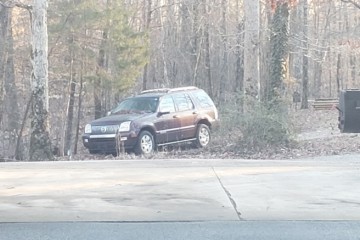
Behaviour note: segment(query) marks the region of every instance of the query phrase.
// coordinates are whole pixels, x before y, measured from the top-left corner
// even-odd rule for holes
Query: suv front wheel
[[[141,132],[138,137],[138,141],[134,150],[135,154],[142,155],[146,155],[150,154],[154,151],[155,145],[155,143],[153,135],[148,131],[145,131],[145,130]]]
[[[199,124],[197,130],[195,143],[198,148],[206,147],[209,143],[211,138],[210,128],[205,124]]]

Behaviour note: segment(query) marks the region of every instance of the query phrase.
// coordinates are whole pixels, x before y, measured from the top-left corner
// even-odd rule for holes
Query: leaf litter
[[[245,159],[293,159],[309,157],[336,155],[353,154],[360,153],[360,136],[356,133],[341,133],[337,125],[338,114],[337,110],[319,110],[308,109],[304,110],[293,110],[290,115],[292,124],[295,132],[292,141],[286,146],[270,146],[260,149],[254,150],[253,146],[248,146],[241,144],[241,133],[233,130],[227,133],[221,132],[214,132],[211,143],[207,148],[198,149],[193,147],[189,144],[176,145],[158,149],[158,151],[149,157],[139,156],[125,153],[118,156],[106,155],[92,155],[87,153],[86,149],[81,148],[81,153],[72,157],[71,160],[92,160],[115,159],[120,160],[143,159],[180,159],[189,158],[212,159],[224,159],[228,158]],[[62,157],[57,160],[64,160],[69,159],[69,157]]]

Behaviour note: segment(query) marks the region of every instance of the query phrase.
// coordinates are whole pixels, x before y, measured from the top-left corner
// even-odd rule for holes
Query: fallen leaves
[[[270,146],[255,151],[253,147],[240,144],[241,133],[233,130],[226,134],[218,132],[213,135],[212,142],[207,148],[200,149],[192,148],[189,144],[172,146],[167,148],[161,149],[149,158],[160,159],[183,158],[222,159],[230,158],[253,159],[294,159],[298,158],[309,157],[360,153],[360,139],[359,135],[354,133],[348,134],[341,133],[337,126],[338,112],[335,110],[325,110],[315,111],[311,109],[307,110],[298,110],[291,112],[291,120],[296,133],[294,137],[294,141],[285,146],[274,147]],[[110,159],[116,159],[120,160],[125,159],[129,160],[134,159],[143,159],[143,156],[136,156],[133,154],[125,154],[115,157],[111,155],[106,156],[102,155],[93,155],[87,154],[84,148],[81,154],[73,156],[73,160]]]

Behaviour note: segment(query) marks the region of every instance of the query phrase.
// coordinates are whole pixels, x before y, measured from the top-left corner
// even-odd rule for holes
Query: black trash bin
[[[339,109],[339,119],[338,117],[339,122],[338,126],[342,133],[360,133],[360,89],[352,89],[350,90],[342,90],[340,93],[338,111]]]

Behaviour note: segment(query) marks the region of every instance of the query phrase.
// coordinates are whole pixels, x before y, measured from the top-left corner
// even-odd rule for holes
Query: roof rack
[[[181,87],[170,89],[169,92],[183,91],[190,90],[197,90],[198,88],[194,86],[190,86],[188,87]]]
[[[162,88],[158,89],[151,89],[142,91],[141,94],[154,93],[166,93],[171,89],[165,88]]]
[[[197,90],[198,88],[194,86],[188,86],[190,87],[186,87],[170,88],[163,88],[155,89],[145,90],[141,92],[141,94],[152,93],[167,93],[180,91],[193,90]]]

